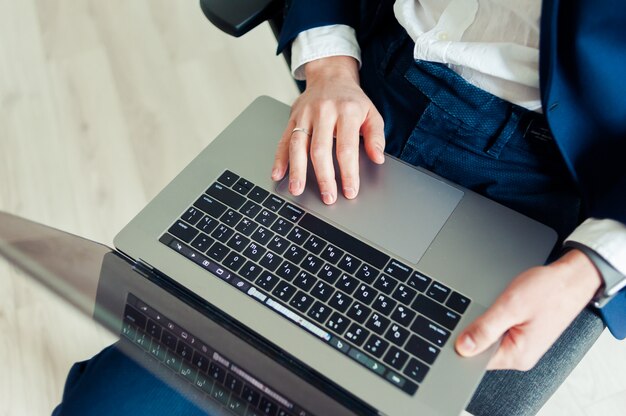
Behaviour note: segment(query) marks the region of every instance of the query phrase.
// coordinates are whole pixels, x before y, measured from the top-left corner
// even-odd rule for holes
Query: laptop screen
[[[252,337],[234,330],[236,324],[209,307],[204,307],[190,296],[178,291],[166,278],[161,277],[104,245],[4,213],[0,213],[0,255],[11,263],[120,337],[116,347],[158,380],[164,381],[183,397],[191,401],[209,414],[278,415],[351,414],[348,410],[285,367],[268,357],[250,342]]]

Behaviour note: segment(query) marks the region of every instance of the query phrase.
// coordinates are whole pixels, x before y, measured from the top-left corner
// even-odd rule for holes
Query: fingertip
[[[476,343],[470,334],[465,333],[460,335],[457,339],[455,344],[455,348],[458,354],[464,357],[470,357],[475,355],[476,349]]]
[[[356,188],[352,187],[344,187],[343,189],[343,193],[346,198],[349,199],[354,199],[358,195],[358,191]]]
[[[296,178],[292,178],[289,182],[289,191],[292,195],[297,196],[303,193],[304,188],[302,185],[302,181]]]
[[[327,205],[332,205],[336,200],[336,199],[335,195],[331,192],[322,192],[321,195],[323,202]]]
[[[275,166],[272,170],[271,177],[271,178],[273,181],[277,181],[281,180],[284,176],[284,169]]]

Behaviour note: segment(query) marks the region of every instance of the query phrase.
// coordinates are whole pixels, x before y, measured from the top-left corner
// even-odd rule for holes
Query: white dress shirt
[[[414,59],[446,64],[470,83],[492,94],[533,111],[541,111],[539,84],[539,35],[541,8],[541,0],[395,0],[394,11],[396,18],[415,42]],[[295,79],[305,80],[303,65],[313,60],[331,56],[351,56],[360,62],[360,51],[354,29],[344,25],[330,25],[307,30],[299,34],[292,44],[292,71]],[[567,239],[584,245],[594,250],[622,274],[626,276],[626,226],[619,222],[606,219],[587,219]]]

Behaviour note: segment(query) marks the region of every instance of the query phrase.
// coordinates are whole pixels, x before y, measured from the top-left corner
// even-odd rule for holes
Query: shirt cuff
[[[578,226],[570,236],[565,239],[565,246],[569,242],[574,242],[588,247],[593,250],[621,274],[626,276],[626,225],[614,220],[608,219],[600,219],[590,218]]]
[[[292,51],[291,62],[292,74],[296,80],[306,80],[303,65],[314,60],[332,56],[351,56],[357,60],[360,68],[361,62],[361,55],[360,48],[356,39],[356,32],[352,27],[345,25],[328,25],[309,29],[298,34],[292,45],[291,53]]]

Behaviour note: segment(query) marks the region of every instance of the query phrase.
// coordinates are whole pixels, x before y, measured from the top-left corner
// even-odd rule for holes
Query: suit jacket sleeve
[[[621,0],[579,0],[574,2],[565,0],[543,0],[540,61],[543,108],[557,143],[572,175],[578,184],[583,196],[585,217],[610,218],[626,224],[626,108],[626,83],[623,78],[626,73],[626,10]],[[626,337],[626,290],[622,290],[607,306],[600,310],[601,316],[614,336],[621,339]]]

